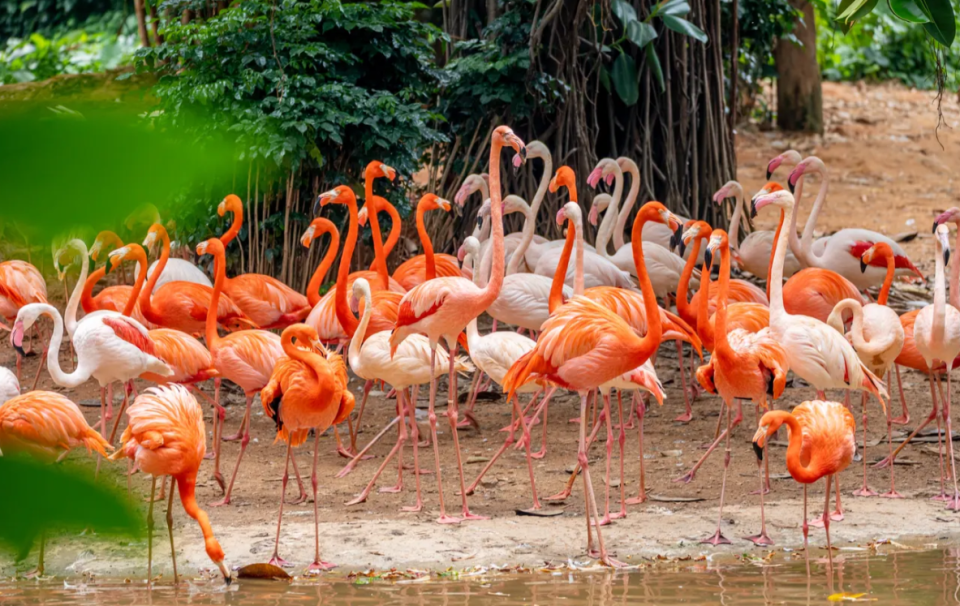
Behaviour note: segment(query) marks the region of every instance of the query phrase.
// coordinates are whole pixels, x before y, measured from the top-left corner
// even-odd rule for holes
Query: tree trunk
[[[134,0],[134,8],[137,21],[139,37],[142,46],[147,47],[151,47],[146,20],[146,13],[144,5],[144,0]]]
[[[823,133],[822,97],[821,82],[816,55],[816,32],[814,6],[806,0],[791,0],[791,4],[802,12],[802,22],[798,19],[793,33],[803,46],[783,39],[779,40],[774,51],[776,68],[778,73],[777,96],[777,125],[783,130]]]
[[[487,25],[489,25],[498,18],[498,0],[486,0],[487,18]]]

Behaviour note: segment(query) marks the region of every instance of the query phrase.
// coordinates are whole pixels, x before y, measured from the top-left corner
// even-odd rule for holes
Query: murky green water
[[[0,580],[0,605],[44,605],[209,604],[268,604],[278,606],[319,603],[337,606],[361,606],[376,604],[436,606],[519,604],[586,606],[597,604],[649,605],[704,604],[768,605],[777,604],[827,604],[850,600],[909,605],[960,604],[960,549],[907,551],[890,548],[855,552],[841,552],[831,575],[824,564],[814,564],[809,578],[803,562],[780,554],[768,561],[719,563],[703,561],[669,562],[627,572],[572,572],[565,570],[512,574],[473,570],[456,578],[429,577],[419,580],[348,580],[343,574],[289,582],[237,581],[230,588],[217,581],[185,580],[178,588],[162,580],[149,591],[143,582],[81,578],[39,581]]]

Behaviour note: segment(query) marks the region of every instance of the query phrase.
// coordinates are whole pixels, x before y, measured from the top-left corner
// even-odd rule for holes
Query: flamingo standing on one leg
[[[714,230],[704,256],[703,273],[709,275],[713,255],[720,250],[719,306],[716,315],[716,334],[715,349],[709,363],[697,369],[697,381],[709,392],[719,394],[725,403],[727,420],[724,467],[717,527],[716,532],[703,542],[714,545],[730,543],[721,533],[721,526],[727,474],[731,455],[730,440],[733,428],[731,421],[734,399],[748,399],[766,409],[768,395],[778,399],[785,388],[788,369],[786,354],[769,328],[753,333],[738,328],[728,332],[727,318],[730,266],[729,243],[727,233],[722,230]],[[767,535],[763,510],[764,477],[761,469],[761,533],[748,539],[758,545],[769,545],[773,543]]]
[[[827,323],[840,332],[844,333],[843,319],[846,311],[853,314],[853,328],[846,336],[853,344],[862,362],[877,376],[886,376],[903,347],[905,335],[897,313],[886,305],[895,270],[894,252],[885,242],[879,242],[863,253],[860,265],[865,268],[877,257],[886,259],[888,271],[876,303],[861,306],[859,301],[847,299],[837,304],[830,316]],[[868,486],[866,477],[867,461],[867,394],[862,392],[863,449],[861,454],[863,461],[863,486],[852,494],[856,496],[877,496]],[[886,415],[887,425],[888,449],[892,454],[892,420],[889,411]],[[882,495],[889,498],[900,498],[894,487],[894,471],[891,465],[891,491]]]
[[[453,362],[456,357],[457,339],[470,320],[484,312],[499,294],[504,276],[504,252],[500,174],[500,152],[503,145],[513,146],[522,161],[526,154],[523,141],[507,126],[500,126],[493,132],[490,156],[491,213],[493,248],[493,269],[490,280],[484,288],[478,288],[471,281],[461,277],[439,278],[423,283],[407,293],[401,300],[396,327],[390,341],[392,351],[410,334],[423,333],[429,338],[433,350],[442,338],[446,340],[450,353],[448,418],[453,435],[460,479],[462,500],[462,517],[469,520],[479,518],[469,511],[457,429],[458,405],[456,374]],[[437,469],[437,477],[441,504],[440,523],[455,523],[459,520],[447,516],[443,505],[439,449],[436,436],[436,416],[435,411],[436,379],[431,381],[430,405],[430,422]],[[431,366],[435,362],[432,355]]]
[[[319,515],[317,491],[318,485],[317,469],[321,436],[330,426],[343,422],[349,415],[355,404],[354,395],[349,391],[347,371],[341,356],[334,353],[318,354],[315,350],[325,351],[314,328],[304,324],[295,324],[284,330],[281,339],[285,357],[280,360],[273,370],[270,380],[261,392],[261,400],[264,410],[277,424],[277,441],[282,440],[287,443],[286,463],[283,477],[275,547],[270,563],[278,566],[287,564],[278,554],[280,532],[292,447],[301,445],[308,439],[311,429],[315,435],[312,481],[315,522],[315,560],[308,568],[309,573],[332,569],[335,565],[321,560],[319,545]]]
[[[535,349],[521,357],[510,370],[504,380],[510,399],[514,389],[531,378],[538,379],[579,391],[581,419],[578,457],[584,481],[585,512],[587,518],[588,550],[592,545],[592,532],[596,524],[600,561],[607,565],[620,566],[607,552],[598,523],[599,517],[589,471],[587,454],[586,433],[588,423],[587,396],[590,391],[640,366],[654,354],[661,342],[662,328],[652,285],[646,274],[641,243],[643,226],[649,221],[660,221],[674,230],[680,227],[679,221],[659,202],[649,202],[640,209],[634,222],[632,243],[648,322],[648,332],[642,339],[619,316],[584,297],[575,296],[556,310],[545,324]],[[582,286],[582,274],[574,278]]]
[[[212,506],[229,505],[232,491],[243,456],[250,439],[251,409],[254,395],[266,385],[277,362],[284,355],[279,335],[263,330],[244,330],[231,333],[222,338],[218,335],[216,311],[225,279],[225,249],[220,239],[212,238],[197,245],[197,255],[212,254],[215,262],[215,283],[207,315],[205,331],[206,343],[212,357],[213,365],[222,377],[235,383],[243,390],[246,397],[245,411],[238,433],[242,434],[237,461],[223,499]],[[220,475],[218,455],[215,459],[215,477]]]
[[[753,438],[754,449],[758,457],[762,457],[766,441],[784,424],[789,428],[789,443],[786,455],[787,468],[792,477],[804,486],[804,506],[802,526],[808,573],[809,565],[807,506],[807,486],[825,477],[826,490],[825,505],[822,521],[826,536],[828,557],[831,567],[833,563],[829,531],[831,517],[829,513],[832,478],[849,466],[856,452],[854,416],[841,403],[817,400],[804,402],[790,412],[777,410],[766,412],[760,420],[758,429]]]
[[[158,477],[170,475],[176,483],[176,491],[171,485],[166,517],[174,569],[174,582],[179,583],[173,533],[172,503],[174,492],[179,492],[182,506],[188,515],[197,521],[202,531],[207,555],[219,569],[227,585],[231,582],[230,570],[224,563],[224,552],[216,538],[206,513],[198,504],[196,498],[196,478],[206,451],[206,438],[202,409],[188,390],[179,384],[149,388],[135,399],[128,412],[129,423],[121,438],[122,446],[110,459],[126,457],[135,461],[141,470],[153,476],[152,487],[148,517],[148,584],[152,578],[153,505]]]

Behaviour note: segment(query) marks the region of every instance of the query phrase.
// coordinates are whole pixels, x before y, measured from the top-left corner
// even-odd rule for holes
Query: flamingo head
[[[671,243],[674,247],[679,248],[679,254],[683,256],[687,247],[695,240],[700,240],[708,238],[710,236],[712,228],[709,224],[701,220],[688,220],[684,226],[683,230],[678,237],[677,233],[671,239]]]
[[[777,191],[782,191],[783,187],[777,183],[771,181],[768,182],[753,196],[752,201],[756,200],[758,197]],[[756,217],[756,211],[751,207],[751,217]]]
[[[770,436],[776,433],[783,423],[782,419],[784,414],[789,414],[782,411],[771,411],[764,413],[760,420],[758,428],[753,437],[752,441],[754,451],[758,459],[762,461],[764,448],[767,440]]]
[[[641,220],[652,220],[657,221],[667,226],[671,231],[675,232],[674,238],[677,231],[682,229],[683,224],[675,214],[671,213],[660,201],[649,201],[642,206],[635,219],[635,224]]]
[[[960,208],[956,207],[951,208],[938,215],[933,224],[933,232],[935,233],[940,224],[952,222],[955,223],[960,224]]]
[[[513,163],[515,169],[519,169],[526,160],[527,152],[525,143],[515,134],[511,128],[505,125],[501,125],[495,129],[492,138],[493,143],[500,146],[508,145],[514,149],[519,159],[514,158]]]
[[[466,199],[475,192],[480,191],[487,186],[488,175],[472,174],[467,176],[455,195],[454,200],[458,206],[464,206]]]
[[[196,250],[197,255],[202,256],[208,254],[216,256],[225,254],[225,249],[222,242],[219,238],[211,238],[198,244]]]
[[[949,234],[949,229],[947,225],[941,224],[936,228],[936,233],[938,248],[942,253],[943,257],[943,262],[945,266],[949,264],[950,253]]]
[[[122,262],[128,258],[132,250],[130,246],[124,246],[111,251],[108,256],[108,261],[105,266],[107,274],[116,269]]]
[[[755,216],[763,208],[770,205],[776,206],[788,213],[792,210],[795,203],[794,197],[792,193],[782,189],[776,191],[755,197],[752,202],[752,216]]]
[[[560,187],[566,187],[569,191],[569,196],[571,201],[577,201],[576,178],[573,169],[566,165],[558,168],[554,176],[549,183],[549,192],[556,193]]]
[[[167,233],[166,229],[160,222],[152,224],[142,243],[143,248],[147,250],[152,250],[157,245],[159,240],[163,238]]]
[[[320,194],[317,198],[314,207],[314,214],[318,213],[319,208],[324,207],[329,204],[356,204],[356,197],[352,189],[344,185],[340,185],[333,189]]]
[[[599,184],[601,178],[609,185],[613,184],[617,171],[622,171],[617,161],[611,158],[602,158],[588,176],[587,181],[592,188],[596,188]]]
[[[865,272],[867,267],[877,258],[880,257],[884,259],[893,259],[895,254],[891,246],[885,242],[877,242],[862,254],[860,260],[861,273]]]
[[[801,177],[808,173],[819,173],[822,177],[825,173],[825,166],[823,162],[815,156],[809,156],[801,161],[793,170],[788,177],[788,186],[792,194],[793,193]]]
[[[616,161],[622,172],[626,173],[629,172],[639,175],[639,169],[634,161],[630,157],[622,156],[618,157]]]
[[[281,337],[284,340],[290,340],[293,345],[302,350],[307,351],[326,351],[315,328],[305,323],[298,323],[285,328]]]
[[[89,252],[90,257],[96,262],[98,259],[100,253],[105,249],[112,247],[114,248],[123,246],[123,242],[116,233],[107,230],[99,232]]]
[[[743,190],[741,185],[736,180],[730,180],[715,192],[712,199],[718,205],[722,204],[726,198],[735,197],[740,198],[743,194]]]
[[[566,203],[557,213],[557,224],[561,226],[564,222],[568,222],[568,227],[572,227],[575,229],[582,225],[582,212],[579,205],[575,202],[571,201]]]
[[[226,212],[230,212],[237,213],[242,212],[242,202],[238,196],[234,194],[229,194],[218,204],[217,211],[218,216],[223,217]]]
[[[464,241],[458,251],[458,259],[462,264],[469,255],[474,261],[478,258],[480,251],[480,243],[478,239],[472,236],[468,236]]]
[[[442,210],[449,213],[452,207],[450,202],[432,193],[427,193],[419,201],[418,206],[423,205],[425,211],[438,210]]]
[[[125,220],[124,225],[128,230],[132,230],[136,225],[144,223],[150,224],[161,222],[160,214],[156,206],[150,203],[144,203],[136,208]]]
[[[588,216],[588,220],[591,225],[596,226],[599,220],[599,214],[609,207],[612,201],[612,196],[603,192],[602,194],[597,194],[593,199],[591,209]]]
[[[774,158],[768,163],[766,171],[766,178],[769,180],[773,174],[782,163],[786,162],[794,165],[799,164],[802,160],[801,154],[795,150],[788,150]]]
[[[63,257],[66,255],[68,247],[65,245],[56,251],[53,256],[53,263],[58,276],[58,281],[63,281],[65,277],[67,266],[68,268],[69,264],[63,265]]]
[[[728,240],[727,233],[721,229],[716,229],[711,233],[704,255],[704,266],[705,270],[709,271],[713,264],[715,254],[719,249],[727,244]]]
[[[663,400],[667,397],[664,391],[661,383],[655,372],[644,365],[626,374],[629,381],[638,385],[644,390],[650,392],[655,398],[661,407],[663,404]]]
[[[365,169],[364,175],[365,179],[370,180],[378,178],[386,178],[392,182],[396,177],[396,170],[393,168],[379,161],[375,160],[369,163]]]
[[[368,206],[365,204],[358,212],[358,222],[359,226],[364,227],[366,226],[368,221],[369,215]]]
[[[329,220],[319,217],[312,220],[300,238],[301,245],[306,248],[309,248],[313,241],[320,233],[329,232],[331,227],[335,229],[332,223]]]
[[[42,313],[44,304],[29,304],[20,308],[11,331],[11,344],[21,357],[25,357],[26,354],[22,346],[25,333],[33,326]]]

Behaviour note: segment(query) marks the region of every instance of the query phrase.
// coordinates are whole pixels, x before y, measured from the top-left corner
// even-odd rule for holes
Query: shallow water
[[[36,581],[0,580],[0,605],[89,605],[117,606],[129,604],[268,604],[278,606],[319,603],[336,606],[361,606],[376,604],[431,606],[479,605],[513,603],[583,606],[598,604],[734,604],[738,605],[797,604],[819,604],[866,600],[882,604],[960,604],[960,549],[904,550],[883,546],[862,551],[840,551],[831,575],[825,564],[813,562],[809,578],[802,557],[780,551],[767,560],[752,559],[728,562],[689,561],[661,562],[625,572],[603,570],[575,571],[561,569],[516,573],[481,569],[415,579],[386,580],[376,577],[351,577],[334,573],[320,578],[281,582],[238,580],[229,588],[220,581],[191,579],[176,587],[161,578],[150,591],[142,581],[79,578]]]

